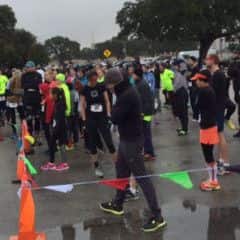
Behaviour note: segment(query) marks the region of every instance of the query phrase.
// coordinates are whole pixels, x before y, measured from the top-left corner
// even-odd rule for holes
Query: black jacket
[[[23,100],[24,105],[31,105],[35,106],[40,105],[41,100],[40,89],[39,91],[39,86],[42,82],[42,78],[40,74],[37,72],[26,72],[26,73],[22,75],[21,84],[22,87],[24,91]]]
[[[66,120],[65,116],[66,106],[64,102],[58,101],[60,102],[56,102],[54,111],[53,120],[53,126],[52,124],[53,130],[53,136],[58,140],[61,145],[66,143],[67,137],[67,131]]]
[[[149,115],[153,115],[154,113],[154,97],[150,88],[146,81],[145,81],[141,79],[141,80],[136,81],[136,86],[137,90],[139,93],[142,105],[142,109],[144,116]]]
[[[130,85],[129,81],[124,81],[120,83],[115,87],[115,92],[117,97],[117,101],[115,105],[112,110],[112,122],[118,126],[119,133],[120,135],[120,139],[126,141],[135,141],[141,139],[143,135],[142,122],[142,113],[141,102],[140,97],[136,89]]]

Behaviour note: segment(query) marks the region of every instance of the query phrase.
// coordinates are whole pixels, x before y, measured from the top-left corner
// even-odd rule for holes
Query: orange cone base
[[[20,236],[12,236],[8,239],[11,240],[45,240],[47,239],[45,233],[41,233],[31,234],[25,233],[27,234],[20,234]]]

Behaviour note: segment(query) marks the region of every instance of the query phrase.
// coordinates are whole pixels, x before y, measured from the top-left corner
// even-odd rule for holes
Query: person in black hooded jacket
[[[158,204],[156,193],[150,178],[143,178],[139,176],[147,176],[142,154],[143,142],[142,135],[143,137],[142,122],[142,112],[140,96],[136,89],[132,87],[128,80],[123,81],[123,77],[120,71],[116,69],[110,69],[108,73],[106,74],[105,79],[106,86],[113,91],[114,91],[117,97],[117,101],[112,111],[112,122],[118,126],[120,137],[120,141],[116,165],[117,179],[124,179],[129,178],[132,173],[142,189],[152,213],[152,216],[142,229],[146,232],[152,232],[164,227],[166,223],[162,217],[161,210]],[[100,208],[104,211],[119,216],[124,214],[123,205],[126,195],[126,191],[117,190],[117,192],[114,200],[112,201],[100,204]]]

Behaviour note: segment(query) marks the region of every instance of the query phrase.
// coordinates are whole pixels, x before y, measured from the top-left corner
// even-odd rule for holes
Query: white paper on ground
[[[58,192],[67,193],[72,191],[74,187],[73,184],[69,184],[65,185],[53,185],[44,187],[44,189],[50,190]]]

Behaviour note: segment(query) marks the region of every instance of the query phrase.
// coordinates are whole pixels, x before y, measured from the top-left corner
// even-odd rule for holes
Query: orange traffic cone
[[[23,179],[23,177],[26,172],[26,166],[24,160],[24,152],[22,151],[18,154],[17,165],[16,175],[17,179],[16,180],[12,180],[12,183],[15,184],[21,184],[21,182]]]
[[[46,240],[46,235],[43,233],[37,233],[35,230],[35,206],[33,198],[31,189],[29,187],[23,186],[21,192],[20,214],[19,217],[19,231],[18,236],[12,236],[8,239],[11,240]]]

